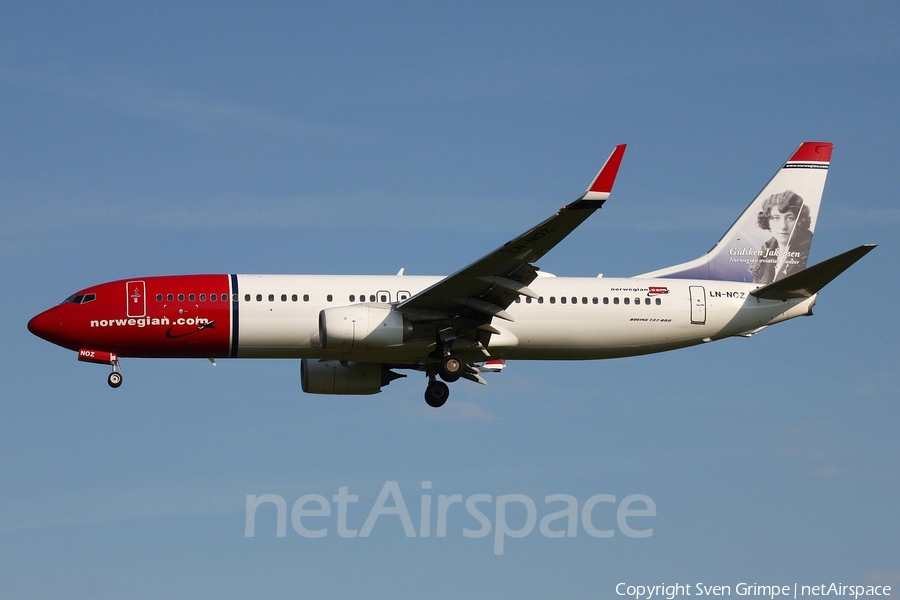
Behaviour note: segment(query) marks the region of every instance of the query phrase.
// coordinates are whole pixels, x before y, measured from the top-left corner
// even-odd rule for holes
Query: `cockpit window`
[[[96,300],[96,294],[92,293],[86,294],[75,294],[65,299],[64,303],[84,304]]]

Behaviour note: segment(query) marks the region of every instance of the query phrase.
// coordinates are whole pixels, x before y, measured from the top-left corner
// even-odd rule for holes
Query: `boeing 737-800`
[[[807,261],[832,150],[832,143],[805,142],[791,156],[715,246],[696,260],[630,278],[558,277],[540,271],[535,263],[605,203],[610,194],[626,147],[617,146],[584,194],[548,219],[452,275],[443,277],[395,275],[391,276],[222,274],[139,277],[87,287],[31,319],[27,328],[37,336],[78,353],[79,360],[110,365],[109,386],[121,386],[120,357],[208,358],[300,358],[302,390],[320,394],[375,394],[400,375],[396,370],[422,371],[428,380],[424,398],[431,407],[443,406],[449,394],[448,383],[463,379],[485,384],[482,373],[502,369],[508,360],[578,360],[623,357],[666,351],[735,336],[750,336],[773,324],[799,316],[810,315],[820,289],[875,247],[865,244],[807,269]]]

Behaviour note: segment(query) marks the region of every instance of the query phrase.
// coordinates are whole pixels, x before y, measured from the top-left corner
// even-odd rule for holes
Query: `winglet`
[[[615,147],[615,148],[587,190],[575,203],[571,204],[568,208],[599,208],[609,196],[616,178],[626,148],[626,144],[622,144]]]

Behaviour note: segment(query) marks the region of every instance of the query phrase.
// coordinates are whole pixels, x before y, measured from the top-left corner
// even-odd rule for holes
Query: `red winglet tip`
[[[829,142],[803,142],[791,157],[788,162],[807,162],[811,161],[818,162],[830,162],[833,147],[833,143]]]
[[[593,183],[588,190],[591,192],[611,192],[618,171],[626,148],[626,144],[621,144],[616,146],[614,150],[601,169]]]

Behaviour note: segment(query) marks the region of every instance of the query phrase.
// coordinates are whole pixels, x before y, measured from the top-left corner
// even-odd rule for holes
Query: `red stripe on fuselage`
[[[127,357],[228,358],[231,335],[231,300],[230,279],[228,275],[185,275],[138,278],[109,282],[85,289],[77,295],[96,294],[94,300],[80,304],[66,302],[35,317],[29,325],[33,332],[51,342],[70,349],[88,348],[110,352]]]

